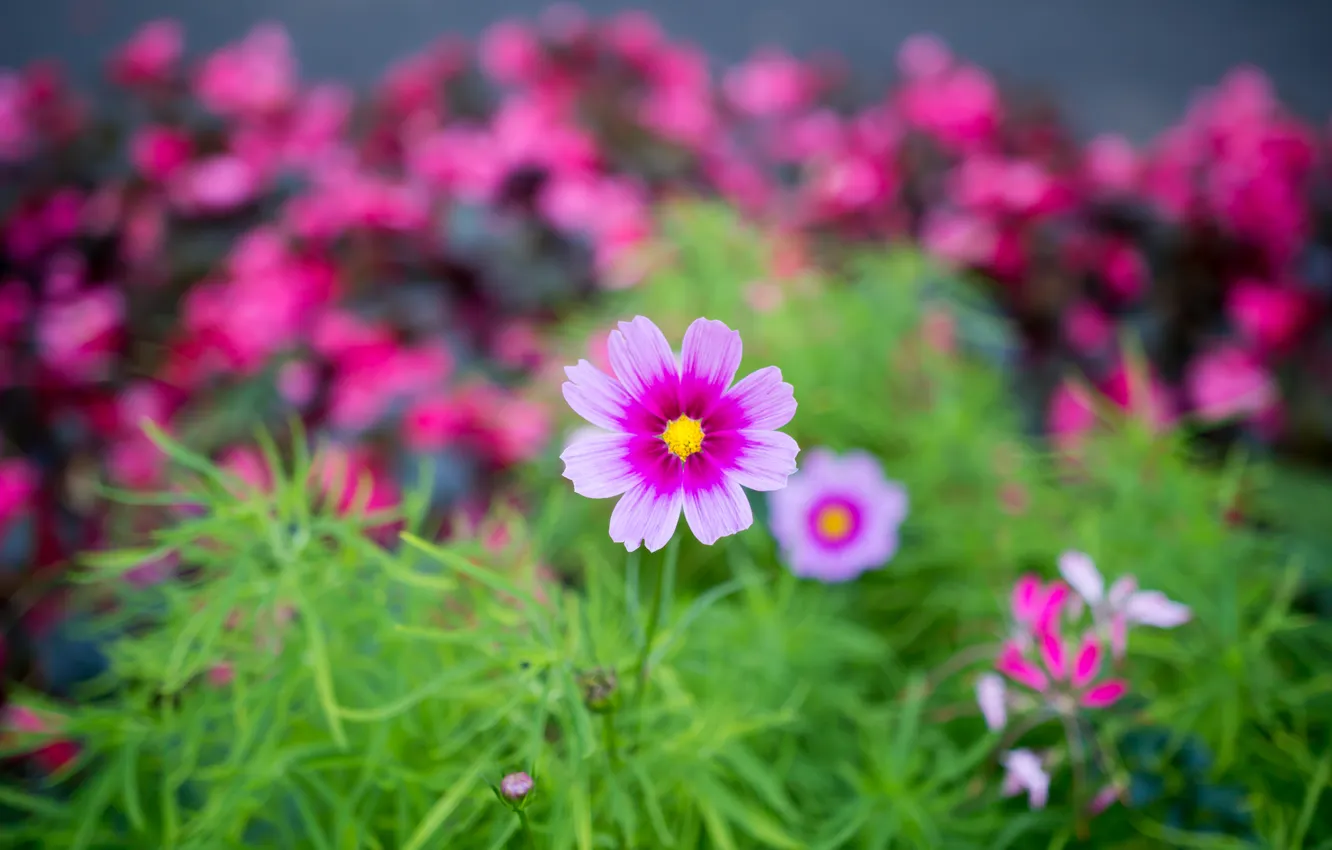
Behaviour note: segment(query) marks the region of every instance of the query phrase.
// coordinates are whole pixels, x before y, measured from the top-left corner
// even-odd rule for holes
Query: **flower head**
[[[787,487],[770,495],[772,528],[795,574],[830,582],[848,580],[891,559],[898,547],[898,527],[907,514],[907,493],[902,486],[887,479],[876,459],[861,450],[839,456],[823,448],[812,451],[800,472],[792,476]]]
[[[705,545],[750,527],[754,517],[742,487],[763,491],[779,490],[794,471],[798,446],[791,437],[775,430],[791,420],[797,408],[791,385],[782,381],[779,368],[766,367],[731,385],[740,364],[742,345],[739,333],[718,321],[699,319],[689,325],[678,360],[664,335],[649,319],[639,316],[611,333],[608,346],[613,378],[584,360],[565,370],[570,380],[563,385],[563,396],[577,414],[610,433],[584,436],[563,451],[564,476],[573,482],[575,492],[593,499],[622,496],[610,519],[610,537],[632,551],[644,544],[650,552],[663,548],[673,535],[682,510],[693,534]]]
[[[1104,580],[1090,557],[1080,552],[1070,551],[1062,554],[1059,560],[1060,573],[1091,610],[1098,629],[1110,640],[1112,652],[1116,658],[1122,657],[1126,648],[1128,626],[1136,624],[1165,628],[1174,628],[1187,622],[1192,615],[1188,606],[1172,601],[1159,591],[1139,591],[1134,576],[1123,576],[1112,585],[1107,594]]]
[[[525,772],[516,772],[505,776],[501,781],[500,786],[501,794],[510,801],[519,801],[526,797],[534,788],[534,779]]]

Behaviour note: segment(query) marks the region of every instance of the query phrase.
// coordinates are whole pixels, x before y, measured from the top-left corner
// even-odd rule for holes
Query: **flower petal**
[[[997,671],[1007,676],[1011,679],[1036,691],[1043,692],[1048,688],[1049,684],[1047,677],[1036,664],[1032,663],[1023,656],[1021,650],[1014,644],[1009,643],[1005,645],[995,665]]]
[[[710,434],[705,437],[704,454],[739,485],[760,492],[778,491],[786,486],[788,477],[797,472],[796,458],[800,450],[794,439],[783,432],[751,430]]]
[[[1111,680],[1099,684],[1089,689],[1083,693],[1079,701],[1084,707],[1093,708],[1103,708],[1112,705],[1125,695],[1128,689],[1127,683],[1122,680]]]
[[[565,372],[570,380],[561,386],[565,400],[576,413],[592,424],[609,431],[654,434],[660,433],[665,425],[632,399],[624,387],[612,377],[602,372],[586,360],[580,360],[576,366],[566,367]]]
[[[1125,614],[1129,621],[1159,628],[1173,628],[1188,622],[1191,617],[1191,612],[1188,606],[1168,599],[1163,593],[1156,591],[1141,591],[1131,595],[1126,603]]]
[[[1075,688],[1082,688],[1091,682],[1097,675],[1101,666],[1102,654],[1100,643],[1094,636],[1088,636],[1084,641],[1074,661],[1072,675],[1072,683]]]
[[[792,386],[782,381],[781,370],[774,366],[769,366],[751,373],[728,390],[706,418],[705,430],[718,431],[759,430],[775,430],[787,424],[795,414],[797,407]]]
[[[1036,576],[1029,573],[1019,578],[1012,590],[1011,605],[1014,618],[1017,622],[1026,626],[1033,625],[1038,614],[1038,605],[1041,598],[1042,586],[1041,580]]]
[[[1004,789],[1008,795],[1015,793],[1017,789],[1027,789],[1030,806],[1034,809],[1043,808],[1047,802],[1050,777],[1043,767],[1040,757],[1030,750],[1022,748],[1004,754],[999,758],[1005,769]]]
[[[646,483],[640,483],[630,488],[617,504],[612,513],[609,529],[612,541],[624,544],[628,551],[635,551],[641,543],[651,552],[658,551],[668,543],[676,530],[683,502],[683,492],[680,488],[664,491]]]
[[[1113,610],[1120,610],[1137,589],[1137,581],[1132,575],[1125,575],[1116,580],[1111,586],[1107,598],[1109,607]]]
[[[630,396],[652,414],[668,422],[679,417],[679,376],[675,355],[661,330],[646,317],[637,316],[630,322],[621,322],[610,335],[608,342],[609,359],[616,376]]]
[[[597,433],[582,436],[568,446],[560,456],[565,463],[564,477],[572,481],[577,494],[590,498],[607,498],[623,494],[633,485],[643,480],[635,470],[629,456],[631,441],[636,439],[629,434]]]
[[[1069,587],[1062,582],[1055,580],[1046,587],[1039,603],[1034,627],[1038,633],[1048,632],[1058,626],[1060,617],[1068,600],[1070,592]]]
[[[1006,702],[1006,688],[1003,678],[997,674],[987,673],[980,677],[976,685],[976,693],[977,701],[988,728],[992,731],[1000,731],[1006,724],[1007,719]]]
[[[687,330],[682,343],[680,377],[680,406],[683,413],[695,419],[702,419],[722,397],[734,378],[742,358],[742,342],[739,332],[732,330],[722,322],[701,318],[694,321]]]
[[[1040,636],[1040,650],[1042,661],[1047,670],[1055,680],[1064,680],[1068,674],[1066,653],[1063,641],[1058,633],[1051,631],[1045,631]]]
[[[1091,558],[1083,552],[1069,551],[1064,553],[1059,557],[1058,564],[1059,572],[1072,588],[1090,605],[1094,607],[1100,603],[1104,596],[1104,581]]]
[[[752,509],[740,485],[704,454],[692,456],[684,465],[683,485],[685,518],[696,538],[705,545],[711,545],[721,538],[748,529],[753,523]]]

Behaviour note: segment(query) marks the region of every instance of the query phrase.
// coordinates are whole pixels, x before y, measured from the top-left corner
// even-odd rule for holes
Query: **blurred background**
[[[762,315],[813,270],[836,272],[858,251],[923,251],[957,302],[929,331],[939,347],[964,349],[1003,372],[1032,438],[1063,451],[1100,426],[1103,406],[1188,434],[1203,463],[1236,446],[1270,461],[1303,538],[1324,564],[1332,545],[1317,506],[1332,504],[1332,208],[1328,169],[1332,132],[1332,4],[1320,1],[933,2],[684,0],[636,12],[616,3],[433,3],[422,0],[246,0],[231,3],[57,0],[6,9],[0,41],[0,563],[5,679],[60,695],[101,668],[97,647],[65,632],[65,576],[81,552],[146,541],[169,510],[115,507],[99,487],[136,491],[164,486],[165,460],[140,429],[145,419],[257,487],[267,484],[252,434],[293,420],[335,447],[336,465],[370,481],[369,508],[394,506],[409,487],[424,485],[446,536],[471,533],[496,504],[518,501],[511,485],[524,465],[560,445],[559,367],[581,356],[604,363],[605,328],[569,343],[576,319],[625,290],[648,285],[663,262],[656,212],[683,197],[720,200],[773,238],[764,276],[744,284],[748,307]],[[343,510],[354,502],[345,478],[323,467],[320,487]],[[133,582],[161,583],[180,566],[166,557],[140,564]]]

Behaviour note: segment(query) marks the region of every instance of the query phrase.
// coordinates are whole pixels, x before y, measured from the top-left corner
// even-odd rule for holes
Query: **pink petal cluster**
[[[566,370],[569,380],[563,386],[564,397],[574,411],[605,433],[581,437],[560,455],[576,492],[590,498],[621,497],[610,519],[610,537],[632,551],[644,544],[650,552],[663,548],[674,534],[681,512],[698,541],[708,545],[750,527],[754,518],[743,487],[765,492],[782,489],[796,468],[797,443],[778,429],[788,423],[797,410],[792,386],[782,381],[779,368],[768,366],[733,384],[742,359],[741,335],[717,320],[697,319],[687,328],[678,359],[661,331],[649,319],[639,316],[610,333],[608,345],[613,378],[584,360]]]

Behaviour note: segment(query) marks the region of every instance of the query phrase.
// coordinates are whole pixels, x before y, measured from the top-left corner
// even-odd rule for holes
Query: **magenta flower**
[[[650,552],[663,548],[673,535],[682,510],[693,534],[705,545],[750,527],[754,517],[742,487],[760,491],[779,490],[796,469],[797,444],[791,437],[776,430],[789,422],[797,409],[792,386],[782,381],[779,368],[769,366],[731,386],[743,354],[740,335],[719,321],[697,319],[687,329],[678,361],[664,335],[650,319],[640,316],[610,334],[608,347],[613,378],[584,360],[565,370],[570,380],[562,385],[564,397],[575,412],[607,433],[583,437],[563,451],[564,476],[573,482],[575,492],[593,499],[622,496],[610,519],[610,537],[634,552],[642,543]]]
[[[1114,657],[1122,658],[1127,645],[1127,632],[1130,625],[1139,624],[1162,628],[1172,628],[1185,624],[1192,616],[1188,606],[1172,601],[1159,591],[1139,591],[1134,576],[1121,576],[1106,593],[1104,580],[1091,558],[1084,553],[1069,551],[1061,555],[1059,561],[1060,573],[1091,610],[1094,621],[1101,634],[1109,639]]]
[[[1071,714],[1078,708],[1103,708],[1115,704],[1127,691],[1127,683],[1118,679],[1097,682],[1103,659],[1101,644],[1094,635],[1087,635],[1077,646],[1065,641],[1053,627],[1039,635],[1036,652],[1025,650],[1014,640],[1004,645],[996,662],[996,669],[1013,681],[1039,693],[1051,708],[1063,714]],[[1038,657],[1039,663],[1029,658],[1033,654]]]
[[[1012,641],[1024,650],[1028,649],[1037,636],[1055,627],[1069,595],[1069,587],[1058,580],[1045,584],[1036,576],[1029,574],[1020,578],[1013,588],[1010,602],[1013,619]]]
[[[769,496],[772,529],[794,574],[827,582],[847,581],[890,560],[898,547],[898,528],[907,514],[908,500],[904,487],[887,479],[876,459],[864,451],[850,452],[840,457],[827,449],[813,449],[801,471],[791,478],[787,487]]]

